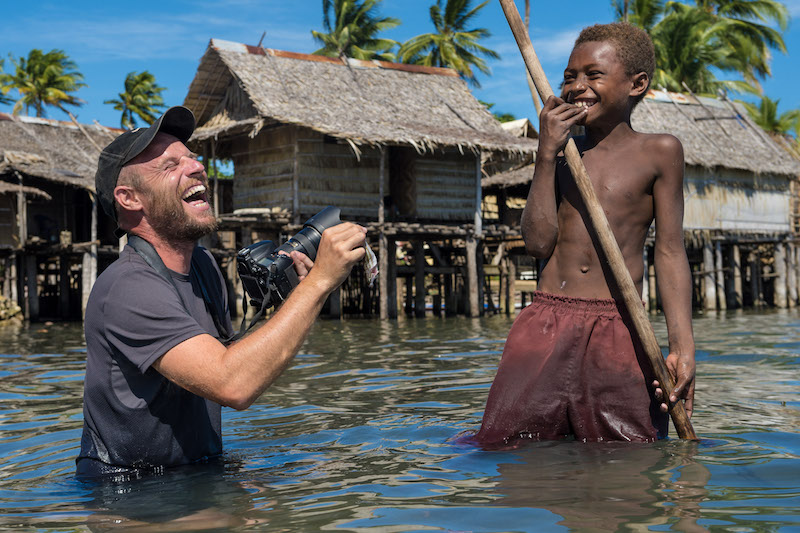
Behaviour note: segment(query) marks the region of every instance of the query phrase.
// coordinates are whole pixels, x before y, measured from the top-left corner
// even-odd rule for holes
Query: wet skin
[[[565,71],[561,97],[548,98],[540,117],[540,143],[534,175],[522,221],[522,229],[528,253],[546,261],[540,277],[539,289],[549,293],[573,297],[608,298],[614,296],[609,287],[610,271],[598,256],[593,237],[587,229],[587,211],[561,152],[566,144],[572,125],[585,125],[586,135],[576,140],[593,187],[619,245],[626,265],[640,294],[644,270],[643,247],[652,220],[656,221],[655,262],[664,311],[669,331],[670,354],[667,365],[678,380],[673,401],[682,396],[687,397],[686,408],[691,414],[694,383],[694,345],[691,327],[691,279],[683,241],[683,152],[680,142],[671,135],[641,134],[630,127],[634,98],[647,90],[648,80],[646,73],[627,74],[611,42],[586,42],[574,48]]]

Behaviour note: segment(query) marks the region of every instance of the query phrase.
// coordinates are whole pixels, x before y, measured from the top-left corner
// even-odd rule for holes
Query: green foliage
[[[53,106],[67,113],[64,105],[79,106],[85,103],[72,94],[87,84],[82,83],[83,75],[76,70],[77,66],[63,51],[54,49],[46,53],[38,49],[32,49],[26,57],[15,58],[9,55],[14,68],[14,73],[0,73],[0,86],[4,95],[13,89],[20,95],[13,108],[13,113],[18,114],[24,106],[26,115],[33,106],[37,117],[46,116],[45,106]]]
[[[476,87],[480,87],[473,68],[485,74],[490,74],[490,70],[483,58],[498,59],[499,55],[494,51],[481,45],[479,41],[492,35],[486,28],[467,29],[480,10],[488,4],[488,0],[471,9],[471,0],[447,0],[443,7],[443,0],[438,0],[430,8],[430,17],[437,32],[419,35],[403,43],[397,54],[400,62],[439,67],[448,67],[457,71],[463,78]]]
[[[13,103],[13,100],[5,96],[11,88],[10,86],[3,84],[0,87],[0,105]],[[0,74],[1,76],[3,71],[4,65],[4,60],[0,58]]]
[[[381,0],[322,0],[324,32],[311,31],[313,38],[323,46],[313,54],[331,57],[340,57],[344,56],[362,60],[381,59],[379,60],[393,61],[395,57],[391,50],[399,44],[395,40],[378,38],[378,34],[399,25],[400,20],[389,17],[381,18],[376,11]]]
[[[118,99],[105,100],[104,104],[114,105],[114,109],[122,112],[120,123],[123,128],[133,129],[137,126],[136,116],[149,125],[155,121],[160,114],[160,110],[165,107],[161,93],[166,89],[158,86],[153,75],[147,71],[138,73],[132,72],[127,74],[124,84],[124,91],[118,94]]]
[[[684,91],[684,83],[695,93],[714,94],[721,89],[758,94],[761,90],[759,81],[771,75],[770,66],[771,50],[787,52],[781,33],[786,27],[789,19],[787,7],[777,0],[693,0],[693,4],[674,0],[611,0],[618,19],[624,19],[644,29],[650,34],[655,46],[657,70],[654,75],[653,86],[675,91]],[[744,80],[719,80],[714,71],[741,75]]]
[[[766,96],[762,96],[758,105],[747,102],[740,102],[746,109],[749,115],[757,125],[768,132],[783,135],[787,135],[793,132],[796,134],[800,125],[800,110],[796,109],[787,111],[779,115],[777,111],[778,105],[780,100],[774,100]]]
[[[510,113],[504,113],[491,111],[495,105],[494,103],[490,103],[480,100],[479,99],[479,103],[486,107],[488,111],[490,111],[495,118],[497,120],[502,123],[517,120],[516,116]]]

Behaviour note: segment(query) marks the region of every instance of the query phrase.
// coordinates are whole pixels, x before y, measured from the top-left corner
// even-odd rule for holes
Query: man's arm
[[[556,174],[557,154],[565,147],[568,140],[571,126],[577,124],[587,111],[552,95],[546,102],[540,115],[540,135],[533,178],[521,220],[521,230],[528,254],[539,259],[545,259],[551,256],[556,244],[558,233],[556,191]]]
[[[343,223],[327,229],[322,235],[317,261],[306,277],[292,292],[287,300],[267,322],[238,342],[227,348],[210,335],[200,335],[189,339],[172,348],[153,364],[154,368],[171,381],[198,395],[240,410],[249,407],[260,395],[283,371],[300,348],[329,294],[345,280],[354,265],[364,257],[365,228],[349,223]]]
[[[695,348],[691,323],[692,305],[692,281],[683,238],[683,212],[684,208],[683,191],[684,157],[682,145],[678,139],[670,135],[662,135],[653,140],[655,145],[647,150],[658,157],[657,163],[661,171],[653,186],[654,208],[656,229],[655,252],[655,265],[659,289],[668,330],[669,350],[667,366],[675,382],[675,387],[669,401],[676,403],[680,397],[685,399],[685,408],[688,416],[692,415],[695,383]],[[657,389],[657,397],[661,398],[661,390]],[[662,410],[668,409],[664,402]]]

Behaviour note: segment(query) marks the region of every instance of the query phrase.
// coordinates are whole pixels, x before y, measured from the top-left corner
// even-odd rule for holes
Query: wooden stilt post
[[[443,314],[441,309],[442,303],[442,292],[441,275],[436,273],[433,277],[433,282],[437,292],[433,295],[432,302],[432,307],[433,315],[439,317]]]
[[[702,267],[704,272],[703,277],[704,286],[703,299],[703,308],[706,310],[716,310],[717,306],[716,288],[716,284],[714,272],[714,262],[713,251],[710,238],[706,238],[703,243],[703,265]]]
[[[732,286],[733,296],[732,303],[735,308],[742,308],[744,303],[743,296],[742,274],[743,270],[742,268],[740,248],[738,244],[734,244],[731,249],[731,266],[733,273],[733,282]]]
[[[479,317],[479,292],[478,285],[479,283],[477,265],[477,241],[473,235],[468,235],[466,241],[466,250],[465,248],[467,267],[468,309],[467,315],[471,317]]]
[[[378,198],[378,217],[379,233],[378,238],[379,256],[379,316],[381,320],[387,319],[389,315],[388,292],[388,265],[389,259],[387,255],[388,248],[387,243],[387,238],[384,231],[385,215],[384,195],[385,179],[385,157],[386,151],[384,146],[380,146],[380,151],[379,174],[378,179],[379,183]]]
[[[396,319],[398,315],[398,299],[396,257],[396,242],[394,238],[387,238],[387,248],[386,252],[387,262],[387,269],[385,272],[385,276],[387,284],[387,312],[388,318]]]
[[[621,301],[632,320],[634,332],[641,342],[647,357],[666,397],[670,396],[674,387],[674,382],[668,371],[659,345],[641,302],[641,298],[636,289],[602,207],[598,200],[574,140],[570,138],[564,150],[565,158],[587,212],[587,228],[597,235],[598,255],[608,261],[613,279],[621,295]],[[499,0],[519,47],[528,70],[543,101],[547,100],[553,93],[539,62],[513,0]],[[693,427],[685,411],[683,403],[679,401],[670,407],[670,414],[680,438],[698,440]]]
[[[36,256],[32,254],[25,257],[25,275],[27,296],[26,307],[26,315],[29,320],[36,321],[39,319],[40,313],[38,291],[38,278],[37,274],[38,266],[38,260]]]
[[[748,256],[749,271],[750,279],[749,278],[752,297],[752,305],[756,308],[761,306],[759,286],[760,270],[758,257],[755,251],[751,251]]]
[[[69,256],[66,254],[60,254],[58,258],[59,262],[59,308],[58,310],[59,318],[64,319],[69,318],[70,305],[69,294],[70,290],[69,275]]]
[[[414,243],[414,258],[415,268],[414,283],[415,287],[414,310],[415,317],[421,318],[425,317],[426,296],[425,279],[425,268],[426,264],[424,246],[423,241],[417,239]]]
[[[794,243],[787,243],[787,267],[788,307],[793,308],[797,305],[798,295],[797,278],[795,273],[796,271],[796,252]]]
[[[775,277],[773,278],[774,284],[774,302],[775,306],[782,309],[788,307],[787,296],[787,277],[785,245],[781,242],[775,244],[774,255],[774,259]]]
[[[800,246],[795,246],[794,251],[794,271],[789,275],[794,275],[796,280],[795,283],[797,285],[798,297],[798,306],[800,306]]]
[[[18,256],[16,252],[12,252],[8,259],[8,273],[7,278],[9,282],[9,299],[19,305],[20,304],[19,293]]]
[[[407,316],[413,316],[413,290],[414,278],[411,276],[405,276],[405,298],[404,311]]]
[[[715,259],[716,281],[716,292],[718,300],[718,306],[720,310],[727,310],[727,301],[725,287],[725,279],[723,267],[723,261],[722,250],[720,241],[715,241]]]
[[[516,313],[516,267],[512,255],[507,255],[507,275],[508,279],[507,294],[507,307],[506,314],[513,315]]]
[[[444,286],[445,308],[445,316],[448,317],[457,315],[456,291],[454,290],[453,283],[455,278],[453,274],[444,274]]]

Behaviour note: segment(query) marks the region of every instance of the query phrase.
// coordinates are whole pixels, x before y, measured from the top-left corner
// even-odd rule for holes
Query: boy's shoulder
[[[637,139],[643,148],[657,150],[662,153],[673,155],[683,154],[683,149],[681,141],[674,135],[666,133],[647,133],[634,131]]]

